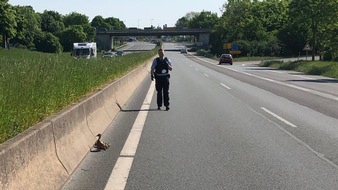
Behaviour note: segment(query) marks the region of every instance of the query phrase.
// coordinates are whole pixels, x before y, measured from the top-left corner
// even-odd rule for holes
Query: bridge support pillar
[[[96,36],[96,40],[95,40],[97,44],[97,48],[100,50],[104,50],[107,51],[113,49],[113,36],[102,33],[97,33]]]
[[[199,34],[198,37],[198,42],[201,42],[202,43],[204,47],[208,48],[209,46],[209,34]]]

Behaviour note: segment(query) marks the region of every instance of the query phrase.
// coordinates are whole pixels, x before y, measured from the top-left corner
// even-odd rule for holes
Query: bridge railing
[[[144,34],[151,33],[180,33],[184,34],[186,33],[193,34],[206,33],[210,33],[211,30],[209,29],[186,29],[174,28],[176,29],[170,28],[158,29],[156,28],[152,29],[148,29],[130,28],[132,29],[116,30],[101,30],[97,31],[97,34],[119,34],[138,33],[146,33]]]

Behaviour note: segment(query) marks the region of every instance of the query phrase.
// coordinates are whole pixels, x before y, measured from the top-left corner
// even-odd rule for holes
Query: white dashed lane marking
[[[291,127],[295,128],[298,127],[285,119],[281,117],[269,110],[263,107],[260,108],[269,114],[283,122]]]
[[[231,88],[226,85],[222,83],[220,83],[220,85],[230,90]]]

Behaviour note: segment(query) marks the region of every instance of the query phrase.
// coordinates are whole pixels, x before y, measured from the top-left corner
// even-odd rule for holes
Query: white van
[[[73,43],[73,50],[72,55],[77,58],[87,58],[85,59],[96,58],[97,56],[97,49],[96,42],[81,42],[79,43]]]

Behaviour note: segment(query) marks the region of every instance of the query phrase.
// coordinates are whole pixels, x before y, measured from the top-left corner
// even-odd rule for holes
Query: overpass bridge
[[[186,35],[195,36],[195,38],[196,42],[200,42],[204,47],[208,47],[209,45],[209,41],[210,29],[179,29],[175,28],[153,29],[143,29],[131,28],[133,29],[119,30],[114,30],[106,31],[101,30],[96,32],[96,40],[98,48],[98,49],[105,50],[109,50],[113,48],[113,37],[122,36],[171,36]]]

